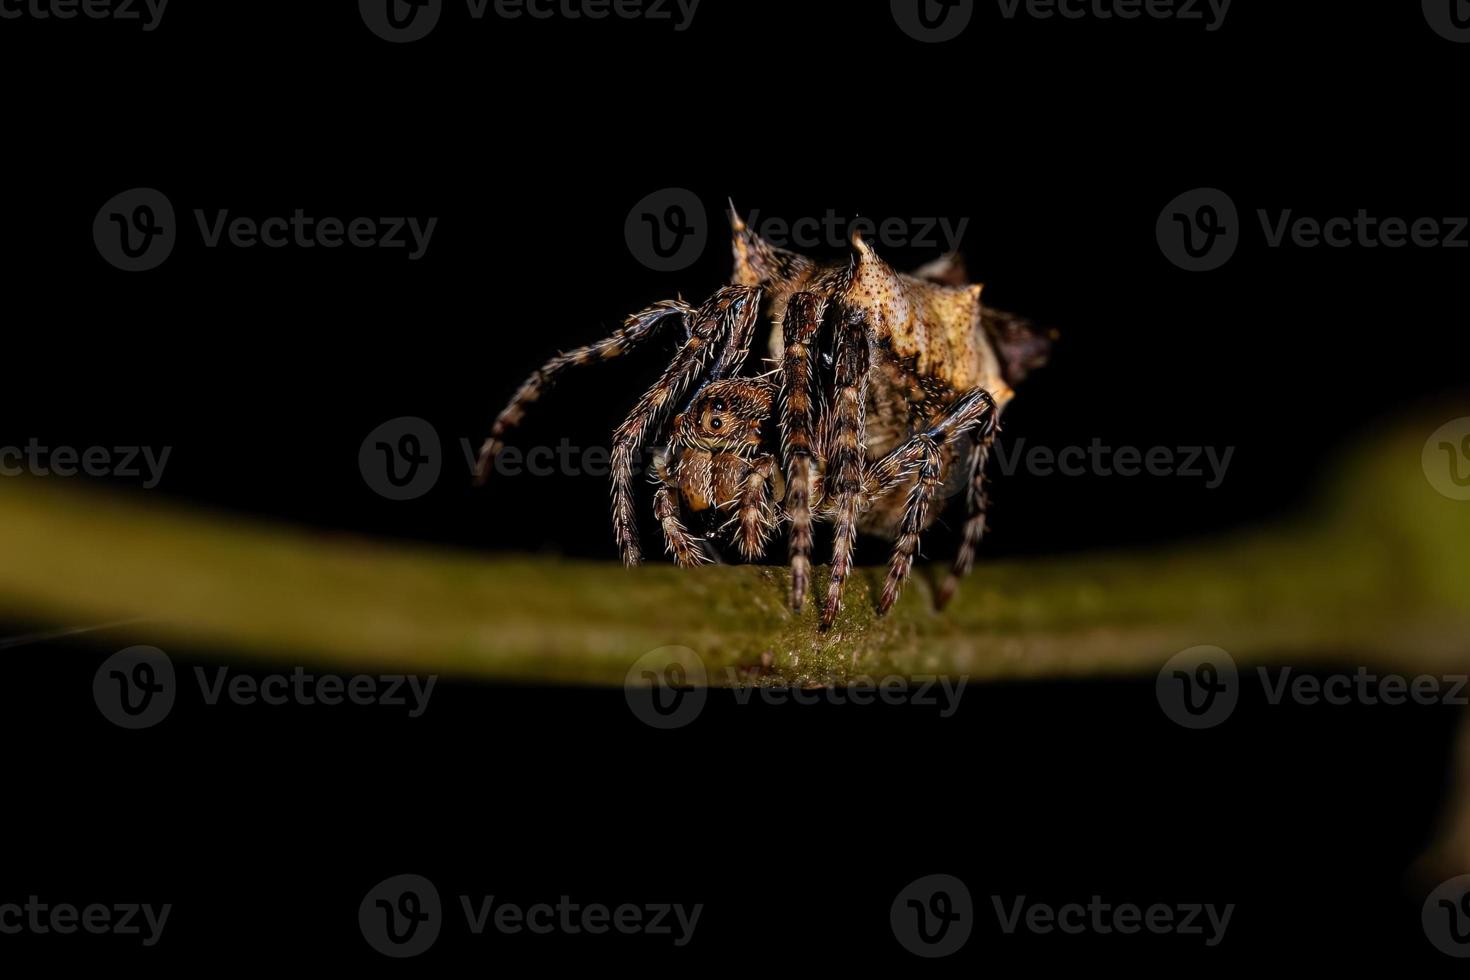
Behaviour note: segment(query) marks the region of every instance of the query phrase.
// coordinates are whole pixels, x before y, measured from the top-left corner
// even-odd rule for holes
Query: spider
[[[849,261],[827,265],[765,242],[731,209],[735,269],[731,281],[698,306],[670,299],[634,314],[611,337],[553,358],[526,380],[496,420],[480,454],[476,475],[483,484],[509,431],[521,422],[527,409],[568,369],[627,355],[672,324],[682,329],[682,342],[668,367],[614,433],[611,456],[613,530],[625,566],[642,562],[633,492],[635,456],[647,445],[668,440],[655,457],[653,512],[676,564],[689,567],[710,560],[710,541],[689,531],[685,511],[705,518],[713,536],[728,536],[747,562],[762,557],[780,525],[788,529],[792,611],[801,613],[810,584],[814,520],[835,524],[830,578],[820,619],[828,630],[840,612],[859,530],[894,542],[877,614],[889,612],[909,575],[922,533],[936,517],[935,497],[964,479],[967,514],[954,567],[936,599],[942,609],[972,566],[985,526],[984,470],[1000,414],[1022,377],[1045,362],[1055,334],[980,304],[981,285],[966,285],[962,260],[951,254],[908,275],[896,272],[856,233]],[[752,377],[743,371],[761,319],[770,321],[770,371]]]

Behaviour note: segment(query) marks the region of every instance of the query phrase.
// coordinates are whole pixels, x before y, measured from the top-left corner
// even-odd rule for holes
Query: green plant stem
[[[1180,649],[1202,644],[1222,646],[1241,662],[1288,657],[1292,663],[1343,661],[1425,670],[1465,662],[1470,628],[1470,505],[1435,493],[1420,468],[1421,439],[1433,426],[1415,425],[1378,442],[1342,472],[1312,521],[1169,548],[1029,561],[981,562],[946,613],[932,611],[933,585],[944,570],[919,568],[894,614],[877,620],[872,607],[885,570],[866,568],[850,583],[845,611],[833,631],[819,633],[812,602],[799,618],[786,610],[787,571],[776,567],[723,566],[687,571],[656,564],[629,572],[615,565],[501,557],[367,540],[202,513],[50,480],[9,478],[0,489],[0,614],[44,628],[143,619],[119,630],[132,641],[352,667],[372,666],[523,681],[620,684],[631,662],[650,649],[672,645],[690,648],[703,658],[713,683],[837,684],[862,675],[964,674],[974,678],[1071,676],[1150,671]],[[813,594],[822,595],[826,575],[818,570]]]

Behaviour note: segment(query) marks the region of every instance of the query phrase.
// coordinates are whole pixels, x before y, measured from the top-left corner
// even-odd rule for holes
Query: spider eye
[[[724,399],[715,399],[711,406],[714,411],[724,411],[726,407],[726,403]]]
[[[713,417],[709,423],[711,429],[718,430],[722,428],[722,420],[718,417]]]

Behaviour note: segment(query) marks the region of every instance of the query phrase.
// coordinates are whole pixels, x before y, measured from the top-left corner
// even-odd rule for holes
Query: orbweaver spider
[[[566,369],[619,357],[643,345],[669,323],[681,324],[684,338],[672,362],[614,433],[611,458],[613,531],[626,566],[642,562],[633,495],[633,461],[644,446],[667,437],[667,446],[656,455],[653,511],[676,564],[689,567],[709,560],[708,541],[691,533],[683,521],[684,510],[711,519],[715,534],[728,532],[743,559],[759,559],[782,522],[788,526],[792,610],[800,613],[809,588],[814,519],[835,524],[831,575],[820,623],[829,629],[840,611],[858,530],[894,541],[878,613],[890,610],[910,573],[921,534],[935,518],[934,498],[953,476],[967,479],[967,517],[954,567],[937,600],[942,608],[970,568],[985,527],[984,469],[1001,411],[1026,373],[1044,363],[1055,335],[980,304],[981,285],[966,285],[961,261],[951,255],[908,275],[896,273],[856,234],[850,261],[828,266],[765,242],[731,210],[735,269],[732,281],[699,306],[669,299],[633,315],[610,338],[557,356],[528,378],[496,420],[480,454],[476,480],[485,481],[509,431]],[[759,320],[770,321],[770,372],[754,377],[742,375]]]

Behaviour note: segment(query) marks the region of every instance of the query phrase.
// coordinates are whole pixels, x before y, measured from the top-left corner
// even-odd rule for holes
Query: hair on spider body
[[[830,522],[834,527],[831,575],[820,619],[826,629],[839,614],[860,531],[892,540],[888,577],[877,604],[880,614],[893,607],[911,571],[921,535],[937,517],[936,499],[945,483],[963,480],[967,514],[954,567],[938,597],[942,606],[971,567],[985,526],[984,470],[1001,412],[1026,373],[1044,364],[1055,336],[1024,319],[983,306],[980,286],[967,284],[959,257],[949,255],[909,275],[895,272],[857,235],[846,263],[825,264],[766,243],[732,213],[734,268],[732,280],[699,306],[668,300],[631,316],[611,338],[555,357],[528,379],[496,419],[480,456],[479,478],[487,476],[507,434],[565,369],[629,354],[677,320],[684,336],[673,359],[612,436],[612,507],[615,538],[626,565],[640,563],[632,461],[643,446],[664,443],[655,463],[653,512],[676,564],[689,567],[710,560],[706,539],[688,530],[685,515],[696,515],[746,561],[763,557],[781,525],[787,528],[792,610],[800,612],[810,585],[814,522]],[[750,350],[762,321],[768,324],[769,371],[761,375],[746,371]]]

